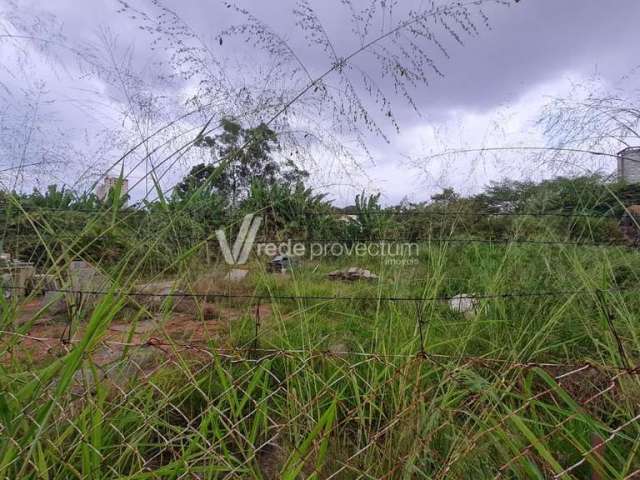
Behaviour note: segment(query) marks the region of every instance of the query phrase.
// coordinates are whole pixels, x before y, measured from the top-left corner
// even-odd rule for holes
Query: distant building
[[[104,201],[107,197],[111,189],[115,187],[119,181],[119,177],[106,176],[103,181],[96,189],[96,195],[99,199]],[[128,190],[128,182],[127,178],[122,180],[121,196],[124,196]]]
[[[617,169],[618,179],[630,183],[640,183],[640,147],[628,147],[621,151],[617,155]]]

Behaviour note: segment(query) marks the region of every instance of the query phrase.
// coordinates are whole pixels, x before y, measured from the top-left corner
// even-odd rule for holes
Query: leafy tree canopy
[[[277,134],[264,123],[254,128],[244,128],[236,121],[227,118],[222,120],[222,132],[214,137],[204,136],[198,139],[195,145],[210,150],[213,161],[209,164],[200,164],[193,167],[189,173],[177,187],[176,194],[181,199],[187,198],[197,191],[207,195],[215,194],[223,198],[227,205],[235,207],[249,195],[252,182],[257,178],[266,185],[273,185],[277,183],[293,186],[307,178],[309,173],[296,167],[291,160],[277,161],[274,157],[280,150]]]

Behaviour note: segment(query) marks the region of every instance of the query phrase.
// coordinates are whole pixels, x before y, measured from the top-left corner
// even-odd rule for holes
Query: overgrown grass
[[[638,409],[640,386],[635,375],[621,369],[625,364],[636,365],[640,356],[637,286],[640,256],[630,249],[555,245],[463,243],[424,243],[410,265],[396,265],[380,257],[342,258],[298,261],[288,276],[267,274],[262,259],[251,259],[249,278],[231,287],[223,281],[221,265],[204,265],[199,247],[177,251],[172,267],[153,273],[141,268],[156,240],[149,239],[119,263],[105,266],[113,280],[110,294],[53,322],[71,321],[80,335],[45,363],[25,363],[18,354],[34,323],[46,315],[46,310],[25,318],[22,305],[2,300],[0,431],[0,478],[491,478],[502,475],[507,478],[588,478],[594,472],[602,478],[626,478],[640,467]],[[196,291],[209,283],[210,290],[259,296],[263,308],[256,341],[256,298],[216,300],[218,307],[236,311],[223,340],[193,344],[155,329],[151,342],[131,342],[110,362],[97,361],[107,327],[114,321],[135,323],[149,317],[161,323],[170,319],[177,302],[170,299],[154,309],[141,299],[121,296],[144,277],[146,281],[173,278],[177,289]],[[550,296],[481,298],[474,313],[466,315],[451,310],[445,301],[431,299],[463,293],[482,294],[548,292]],[[353,283],[328,280],[327,272],[350,266],[366,267],[380,276],[378,281]],[[51,260],[52,270],[63,279],[74,248]],[[278,298],[343,296],[340,300]],[[389,297],[421,298],[425,301],[388,301]]]

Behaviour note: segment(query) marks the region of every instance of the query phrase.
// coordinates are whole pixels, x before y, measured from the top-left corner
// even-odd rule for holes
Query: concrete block
[[[67,289],[82,293],[69,293],[65,295],[66,300],[69,305],[84,306],[94,306],[103,296],[102,292],[108,290],[110,284],[109,279],[89,263],[82,261],[74,261],[69,265],[68,274],[69,283]]]
[[[240,269],[232,269],[225,275],[224,279],[228,281],[235,282],[239,282],[243,280],[247,275],[249,272],[248,270]]]

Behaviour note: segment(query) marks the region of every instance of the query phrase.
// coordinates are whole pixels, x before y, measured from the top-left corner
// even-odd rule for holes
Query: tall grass
[[[108,294],[86,298],[60,318],[49,319],[47,306],[28,315],[23,302],[3,299],[0,344],[0,478],[470,478],[589,478],[626,478],[639,468],[638,382],[636,376],[620,367],[637,364],[639,353],[638,294],[627,290],[636,286],[640,260],[635,250],[558,245],[422,243],[415,266],[394,265],[379,257],[339,258],[297,262],[288,276],[267,274],[262,259],[252,258],[249,277],[237,286],[225,284],[221,264],[203,264],[202,243],[177,249],[169,268],[149,269],[148,259],[161,239],[145,238],[119,261],[99,264],[112,280]],[[179,337],[164,328],[174,317],[178,301],[172,297],[152,305],[142,298],[123,295],[138,283],[170,278],[178,291],[225,291],[260,297],[261,318],[256,340],[256,304],[248,299],[219,299],[214,307],[233,315],[222,316],[223,338],[204,340]],[[462,293],[481,294],[500,292],[559,292],[545,297],[481,298],[474,313],[466,315],[450,310],[444,301],[387,301],[388,297],[434,298]],[[30,338],[33,326],[45,321],[52,325],[69,322],[74,330],[72,342],[47,355],[32,355],[39,342]],[[379,274],[377,282],[339,283],[326,278],[328,271],[357,264]],[[50,270],[64,280],[70,261],[87,250],[71,241],[60,254],[48,245]],[[131,330],[118,343],[105,335],[111,324],[131,323]],[[137,323],[151,318],[157,326],[145,336],[134,333]],[[341,300],[283,299],[279,297],[342,296]],[[193,316],[204,321],[202,300],[192,303]],[[101,357],[106,347],[117,349],[118,355]],[[514,235],[531,235],[524,224]]]

